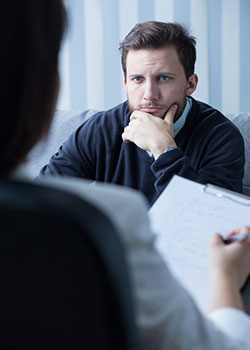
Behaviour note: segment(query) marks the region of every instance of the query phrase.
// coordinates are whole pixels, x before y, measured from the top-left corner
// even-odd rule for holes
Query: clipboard
[[[152,229],[156,234],[156,247],[171,270],[174,274],[193,297],[202,311],[206,312],[208,305],[210,293],[208,258],[211,235],[216,232],[224,235],[234,228],[244,225],[250,226],[250,198],[244,195],[213,185],[203,185],[176,175],[175,174],[171,181],[152,206],[149,211]],[[250,277],[242,290],[243,302],[247,313],[250,314]]]
[[[204,185],[203,189],[204,193],[215,196],[215,197],[219,198],[223,198],[234,202],[245,206],[250,206],[250,199],[248,196],[228,190],[229,189],[224,189],[215,185],[207,184],[208,185]]]

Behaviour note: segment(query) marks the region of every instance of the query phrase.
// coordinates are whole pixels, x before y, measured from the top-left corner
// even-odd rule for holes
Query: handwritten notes
[[[183,178],[178,176],[174,176],[170,183],[151,208],[149,212],[152,228],[157,235],[156,247],[174,274],[188,290],[203,311],[207,309],[210,291],[208,264],[208,257],[210,240],[211,236],[214,232],[218,232],[224,235],[233,228],[243,225],[250,225],[250,213],[249,198],[243,197],[229,191],[225,191],[221,188],[213,186],[205,186]]]

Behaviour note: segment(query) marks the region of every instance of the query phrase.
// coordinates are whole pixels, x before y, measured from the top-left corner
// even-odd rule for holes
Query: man
[[[243,140],[237,128],[219,112],[206,104],[197,101],[191,97],[197,86],[198,78],[194,71],[194,66],[196,58],[195,41],[194,37],[190,36],[185,28],[178,24],[156,22],[152,21],[136,25],[126,37],[120,46],[125,85],[128,97],[127,101],[105,112],[98,113],[87,121],[66,141],[57,154],[52,157],[48,165],[41,170],[41,174],[52,174],[73,176],[128,186],[142,191],[151,204],[166,185],[174,173],[202,183],[211,183],[240,192],[242,187],[244,160],[244,149]]]

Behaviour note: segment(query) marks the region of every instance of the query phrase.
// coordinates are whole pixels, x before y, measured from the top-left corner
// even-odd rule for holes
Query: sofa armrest
[[[98,111],[92,110],[81,111],[77,110],[56,110],[52,124],[49,132],[47,138],[43,140],[35,146],[33,150],[29,153],[28,160],[28,170],[32,177],[36,177],[39,173],[40,169],[47,164],[51,156],[56,153],[59,148],[68,137],[86,120]]]

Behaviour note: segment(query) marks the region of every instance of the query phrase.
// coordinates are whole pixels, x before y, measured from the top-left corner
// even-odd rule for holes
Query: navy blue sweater
[[[177,148],[163,154],[155,161],[148,154],[133,143],[124,143],[121,137],[124,127],[128,124],[130,115],[127,101],[107,111],[96,114],[81,125],[60,148],[58,152],[50,160],[49,164],[41,170],[41,174],[67,175],[128,186],[143,192],[151,205],[175,173],[179,175],[204,184],[210,183],[239,192],[242,190],[242,181],[244,169],[244,145],[242,137],[239,131],[229,120],[216,110],[205,104],[192,99],[192,107],[189,113],[184,126],[175,138]]]

